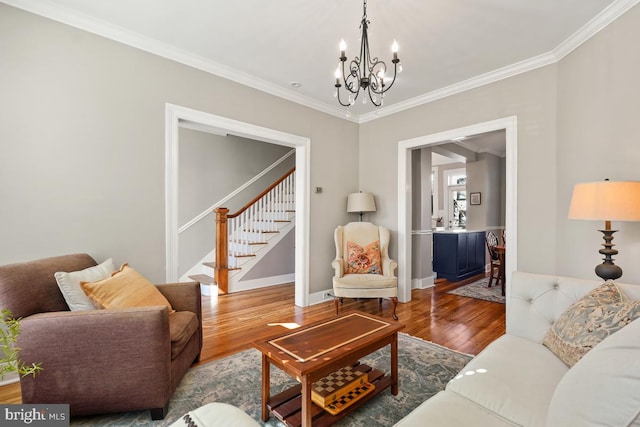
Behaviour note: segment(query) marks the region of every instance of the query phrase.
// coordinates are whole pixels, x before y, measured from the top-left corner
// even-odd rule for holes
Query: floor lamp
[[[598,252],[604,256],[603,263],[595,268],[596,275],[605,280],[610,279],[615,280],[622,276],[622,269],[614,264],[612,256],[618,254],[617,250],[613,249],[613,235],[617,230],[611,230],[611,221],[640,221],[640,181],[629,181],[613,182],[605,179],[605,181],[575,184],[568,216],[571,219],[594,220],[606,221],[604,230],[598,230],[603,233],[604,245]]]
[[[373,193],[366,193],[360,192],[358,193],[352,193],[348,195],[347,208],[347,212],[351,213],[354,212],[358,212],[360,215],[360,222],[362,222],[362,217],[364,212],[376,212],[376,207]]]

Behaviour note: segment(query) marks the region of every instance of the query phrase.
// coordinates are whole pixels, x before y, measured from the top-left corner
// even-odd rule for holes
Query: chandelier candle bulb
[[[397,55],[399,47],[396,40],[393,41],[392,47],[393,59],[396,60],[398,59],[398,57]]]

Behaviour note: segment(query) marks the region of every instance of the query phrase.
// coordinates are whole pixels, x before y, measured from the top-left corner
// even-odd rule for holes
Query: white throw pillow
[[[624,426],[637,425],[640,421],[640,352],[640,319],[637,319],[603,340],[577,362],[565,375],[558,384],[551,400],[547,417],[547,426],[554,427],[579,426],[583,427]]]
[[[80,282],[92,282],[101,280],[108,277],[116,270],[112,258],[110,258],[100,264],[80,271],[70,272],[56,272],[54,276],[66,302],[71,311],[92,310],[98,308],[93,302],[85,293],[80,286]]]

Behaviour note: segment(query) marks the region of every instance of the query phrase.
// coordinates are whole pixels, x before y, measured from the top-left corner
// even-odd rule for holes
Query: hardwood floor
[[[304,325],[335,316],[334,302],[330,301],[304,308],[294,306],[294,284],[288,284],[216,297],[203,297],[203,325],[204,343],[200,364],[208,362],[249,348],[254,340],[274,334],[291,324]],[[412,302],[398,304],[397,313],[399,320],[406,327],[401,331],[464,353],[476,354],[505,331],[505,305],[501,304],[448,294],[446,292],[476,280],[482,276],[463,281],[438,283],[434,288],[412,291]],[[358,300],[346,299],[340,310],[356,309],[391,319],[392,303],[384,300],[380,306],[377,300]],[[19,382],[0,388],[0,403],[20,403]]]

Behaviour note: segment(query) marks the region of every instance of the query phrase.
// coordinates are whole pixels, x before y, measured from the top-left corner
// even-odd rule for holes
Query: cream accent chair
[[[333,279],[334,301],[337,315],[339,308],[339,303],[344,298],[379,298],[381,303],[381,298],[389,298],[393,303],[393,319],[398,320],[396,313],[398,288],[397,283],[397,278],[394,273],[397,267],[397,262],[388,257],[388,247],[391,234],[387,228],[367,222],[352,222],[342,226],[338,226],[335,230],[334,235],[336,250],[336,257],[331,264],[335,271]],[[348,259],[347,242],[351,242],[364,247],[377,240],[380,242],[381,274],[360,273],[356,274],[346,274]]]

